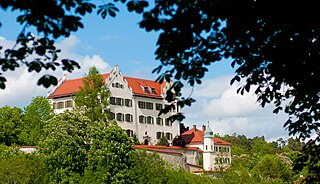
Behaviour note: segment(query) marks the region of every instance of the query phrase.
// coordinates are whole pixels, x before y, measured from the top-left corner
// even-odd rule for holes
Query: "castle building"
[[[110,102],[109,108],[111,112],[111,118],[116,120],[119,126],[130,136],[136,134],[139,141],[147,145],[154,145],[161,137],[166,136],[170,143],[175,135],[179,135],[180,125],[179,121],[172,122],[167,118],[178,112],[179,109],[175,106],[171,111],[166,114],[159,115],[159,111],[168,104],[165,99],[166,90],[170,87],[170,84],[165,82],[161,83],[149,80],[124,76],[116,65],[110,73],[102,74],[105,84],[110,92],[109,102]],[[68,109],[70,110],[76,106],[73,98],[75,93],[79,91],[79,86],[83,86],[83,78],[74,79],[68,80],[65,74],[62,79],[60,79],[57,86],[53,87],[52,91],[48,93],[49,102],[51,103],[55,113],[60,113]]]
[[[208,123],[207,128],[204,124],[202,127],[202,130],[197,129],[195,124],[193,128],[181,134],[181,136],[184,140],[186,144],[186,147],[194,147],[198,148],[202,150],[203,156],[203,169],[206,171],[215,171],[226,168],[231,164],[231,144],[219,138],[215,137],[212,130]]]

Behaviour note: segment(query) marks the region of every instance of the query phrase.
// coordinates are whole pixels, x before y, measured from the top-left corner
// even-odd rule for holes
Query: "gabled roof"
[[[204,132],[200,130],[195,127],[193,127],[193,128],[187,131],[182,134],[181,135],[181,136],[187,144],[203,144],[204,142]],[[215,137],[214,138],[214,144],[221,145],[231,145],[231,144],[219,138]]]
[[[161,84],[157,82],[150,80],[136,78],[128,77],[124,76],[123,78],[128,82],[128,87],[132,89],[133,95],[154,98],[164,98],[160,95],[163,93],[163,87],[165,86],[165,82]],[[48,96],[48,98],[56,98],[68,96],[72,96],[73,95],[80,90],[79,87],[84,85],[83,82],[83,78],[76,78],[78,79],[65,80],[53,93]],[[103,76],[104,82],[110,75],[110,73],[105,73],[107,74],[102,74]],[[143,91],[145,86],[148,90],[147,92]]]

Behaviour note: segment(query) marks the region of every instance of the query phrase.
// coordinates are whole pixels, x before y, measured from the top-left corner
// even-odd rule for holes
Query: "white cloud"
[[[78,62],[81,67],[81,69],[76,70],[72,73],[68,73],[59,68],[55,71],[41,71],[39,74],[34,72],[30,73],[24,65],[13,71],[4,72],[3,75],[7,79],[6,86],[6,90],[0,90],[0,107],[5,106],[5,105],[23,107],[29,104],[32,98],[39,95],[46,96],[48,91],[51,90],[51,86],[49,89],[37,85],[38,79],[44,74],[48,74],[56,76],[59,80],[66,72],[69,78],[83,77],[85,73],[87,73],[89,68],[95,65],[101,73],[105,73],[110,71],[111,69],[110,65],[105,61],[100,56],[95,54],[91,56],[87,55],[80,55],[75,52],[77,48],[81,43],[79,39],[75,36],[70,36],[57,44],[57,48],[61,49],[62,51],[59,55],[60,59],[67,58],[72,59]],[[15,42],[13,41],[7,40],[2,36],[0,40],[0,45],[4,47],[4,49],[12,47]]]
[[[230,135],[234,133],[247,135],[247,137],[261,136],[265,135],[266,139],[270,141],[278,139],[279,137],[288,138],[288,132],[282,127],[288,116],[285,113],[273,114],[273,105],[267,105],[263,109],[256,101],[257,97],[252,92],[241,95],[236,93],[236,92],[240,85],[229,86],[231,76],[226,76],[213,79],[204,80],[202,87],[195,87],[193,96],[197,101],[190,107],[184,108],[183,111],[186,117],[184,122],[187,126],[192,127],[192,125],[196,125],[200,128],[203,124],[206,125],[208,120],[210,122],[210,126],[215,133],[219,133],[221,135],[229,134]]]

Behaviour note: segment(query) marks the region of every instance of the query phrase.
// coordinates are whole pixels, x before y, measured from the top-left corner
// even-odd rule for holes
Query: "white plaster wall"
[[[151,144],[156,144],[158,140],[156,138],[156,132],[164,132],[165,135],[169,131],[172,135],[172,139],[177,135],[179,135],[180,125],[178,121],[173,122],[171,127],[166,125],[165,124],[165,119],[169,117],[175,113],[176,112],[168,112],[167,114],[163,114],[159,117],[163,118],[163,125],[157,125],[156,123],[156,119],[158,116],[159,112],[156,108],[156,103],[162,104],[164,108],[165,102],[165,101],[161,99],[148,98],[137,96],[136,95],[133,99],[135,108],[136,108],[136,117],[138,125],[139,139],[141,141],[143,141],[143,136],[146,136],[145,132],[146,134],[147,132],[147,136],[151,137]],[[140,115],[147,116],[152,116],[154,119],[154,124],[140,123],[139,123],[138,119]],[[138,106],[138,101],[150,102],[153,103],[153,110],[145,109],[140,109]]]
[[[109,89],[111,94],[109,96],[121,98],[124,100],[125,99],[130,99],[132,100],[132,94],[131,90],[128,86],[127,81],[123,79],[123,77],[121,73],[116,73],[116,75],[114,75],[108,86]],[[129,129],[134,131],[132,132],[138,134],[135,119],[135,111],[134,106],[132,101],[132,106],[133,107],[128,107],[124,105],[120,106],[121,105],[110,105],[110,109],[113,113],[117,114],[118,113],[127,114],[131,114],[133,117],[133,122],[119,121],[117,121],[118,125],[123,129],[125,130]],[[123,88],[120,88],[112,87],[112,83],[118,83],[123,85]]]

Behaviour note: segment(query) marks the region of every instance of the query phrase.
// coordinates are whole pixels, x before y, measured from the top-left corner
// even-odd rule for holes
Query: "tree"
[[[57,183],[74,182],[79,183],[86,173],[96,174],[92,177],[103,183],[107,183],[121,181],[124,170],[129,166],[128,159],[131,152],[133,150],[132,143],[128,136],[123,132],[121,128],[114,123],[107,124],[106,122],[100,121],[92,121],[81,112],[76,110],[70,111],[72,112],[66,111],[53,117],[46,122],[43,139],[39,145],[40,153],[45,158],[45,162],[50,173],[50,180]]]
[[[23,137],[24,143],[27,145],[31,145],[35,146],[38,142],[42,133],[45,121],[49,119],[53,116],[53,109],[52,109],[50,104],[46,98],[42,96],[38,96],[33,98],[31,102],[24,110],[25,111],[23,115],[24,127],[22,134],[20,137]]]
[[[40,0],[31,1],[17,0],[0,1],[0,7],[5,10],[10,11],[15,11],[20,13],[17,17],[17,22],[23,26],[22,30],[17,36],[16,45],[12,48],[3,48],[0,44],[0,64],[2,72],[0,72],[0,89],[4,89],[5,87],[6,78],[1,73],[10,70],[14,70],[22,65],[27,66],[29,72],[39,72],[44,69],[47,70],[54,70],[59,67],[66,71],[71,72],[77,68],[80,68],[79,64],[70,58],[57,60],[61,49],[55,47],[55,41],[61,38],[68,37],[71,33],[75,32],[84,27],[83,23],[81,22],[83,17],[97,9],[97,14],[101,16],[103,19],[109,16],[114,18],[119,10],[116,5],[120,3],[125,4],[130,12],[142,13],[144,8],[148,6],[148,2],[144,0],[115,0],[112,2],[102,2],[102,4],[86,0],[78,0],[64,1],[48,0],[44,1]],[[57,79],[53,75],[46,74],[39,79],[37,84],[46,87],[57,84]]]
[[[175,137],[172,141],[172,145],[175,146],[179,146],[184,148],[186,145],[186,144],[183,138],[181,138],[183,137],[179,135]]]
[[[160,73],[164,67],[165,69],[157,80],[161,82],[174,78],[173,86],[167,91],[166,101],[172,102],[179,100],[178,105],[182,107],[195,101],[191,97],[183,98],[181,91],[183,81],[187,81],[191,86],[201,83],[204,76],[208,70],[207,66],[226,58],[235,69],[236,74],[230,83],[243,82],[243,84],[236,92],[243,94],[252,90],[257,96],[257,100],[263,108],[269,102],[275,105],[274,114],[283,111],[288,114],[288,119],[283,126],[289,131],[289,135],[298,135],[300,140],[304,140],[315,133],[317,145],[319,145],[320,137],[318,133],[320,129],[320,86],[316,85],[320,78],[319,47],[320,23],[318,22],[320,15],[316,15],[316,1],[289,1],[261,0],[227,1],[223,0],[211,1],[187,1],[174,0],[170,1],[156,1],[153,8],[143,13],[143,19],[139,26],[147,31],[159,31],[160,35],[157,42],[156,57],[161,63],[153,72]],[[297,12],[307,12],[302,15],[295,14]],[[179,114],[179,120],[183,119],[183,115]],[[310,142],[306,146],[314,147]],[[310,157],[317,157],[318,153]]]
[[[103,77],[96,68],[97,67],[91,67],[88,74],[86,74],[83,80],[84,87],[79,86],[80,90],[80,91],[76,93],[75,94],[75,103],[77,108],[82,108],[80,109],[84,110],[86,116],[88,117],[93,121],[106,120],[109,112],[108,113],[107,106],[109,105],[108,100],[110,93],[107,89]]]
[[[262,180],[279,180],[279,179],[283,182],[290,182],[292,178],[292,172],[281,160],[278,156],[270,155],[265,155],[257,164],[252,170],[253,177],[255,178],[256,182],[260,182]]]
[[[162,136],[158,141],[156,144],[156,145],[169,146],[169,144],[168,140],[166,136]]]
[[[23,129],[22,118],[22,111],[20,108],[14,107],[12,108],[8,106],[7,106],[0,108],[0,144],[3,143],[9,146],[13,144],[17,144],[19,145],[23,144],[23,141],[19,139],[19,137]]]

